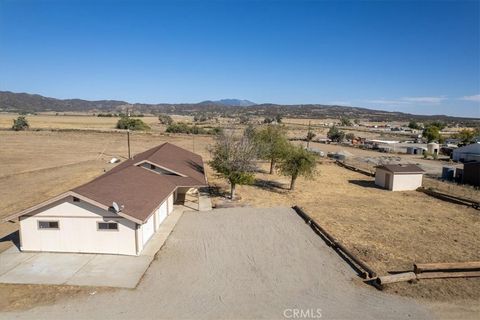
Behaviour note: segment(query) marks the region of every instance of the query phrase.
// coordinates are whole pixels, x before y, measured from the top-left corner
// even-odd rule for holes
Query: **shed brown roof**
[[[405,174],[416,173],[425,173],[425,171],[418,166],[413,164],[384,164],[386,165],[381,165],[376,167],[376,168],[385,170],[389,171],[393,173]]]
[[[113,202],[123,205],[122,213],[138,221],[145,222],[159,205],[178,187],[200,187],[206,185],[203,161],[199,155],[191,152],[169,143],[165,143],[137,155],[132,159],[127,160],[109,171],[88,183],[74,189],[72,191],[107,206],[111,206]],[[148,162],[182,175],[163,175],[136,165],[144,161]]]

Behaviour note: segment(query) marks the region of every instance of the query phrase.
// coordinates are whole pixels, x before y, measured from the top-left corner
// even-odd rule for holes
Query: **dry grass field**
[[[381,274],[391,271],[411,269],[414,262],[440,262],[480,260],[478,231],[480,227],[480,214],[473,209],[440,201],[418,192],[391,192],[376,188],[373,184],[373,179],[331,164],[323,163],[313,180],[298,179],[296,191],[287,192],[288,179],[275,174],[258,173],[256,185],[238,187],[239,200],[233,205],[265,207],[281,205],[285,206],[300,205],[323,226]],[[108,162],[113,156],[124,160],[127,155],[126,135],[122,132],[78,131],[38,131],[14,132],[0,129],[0,218],[35,204],[88,181],[113,167]],[[390,286],[386,291],[397,292],[402,295],[440,300],[468,301],[480,298],[480,279],[440,280],[426,280],[415,284],[403,283]],[[149,133],[131,133],[132,154],[167,141],[201,154],[207,161],[209,157],[208,146],[214,140],[208,136],[164,135],[160,127]],[[16,299],[29,303],[37,303],[42,289],[30,286],[15,287]],[[228,191],[228,186],[224,180],[217,178],[207,165],[207,173],[211,184],[219,187],[221,192]],[[60,126],[56,119],[60,116],[38,116],[39,124],[49,128],[49,122],[53,120],[52,126]],[[17,228],[13,223],[0,224],[0,237]],[[81,121],[89,122],[93,117],[73,117],[79,122],[74,125],[79,129],[91,128]],[[0,285],[0,298],[13,291],[12,286]],[[94,130],[109,130],[111,123],[103,123]],[[213,203],[220,204],[230,201],[217,195]],[[5,127],[6,122],[3,114],[0,118],[0,127]],[[51,293],[44,297],[50,301],[56,293]],[[101,118],[97,121],[113,121],[109,118]],[[259,164],[265,170],[268,164]],[[68,124],[61,129],[71,129]]]
[[[480,239],[477,234],[480,229],[480,213],[474,209],[441,201],[416,191],[404,192],[392,192],[377,188],[372,178],[343,168],[327,162],[319,166],[319,170],[313,180],[300,179],[295,190],[291,192],[287,191],[289,180],[284,177],[262,173],[257,174],[257,186],[239,186],[237,190],[241,204],[257,207],[266,207],[282,205],[298,205],[304,208],[317,222],[376,270],[380,274],[386,274],[390,271],[412,270],[414,263],[469,261],[480,261]],[[480,278],[464,279],[425,280],[415,284],[403,283],[390,285],[387,291],[394,292],[413,297],[422,297],[437,300],[466,299],[480,299]],[[217,183],[222,188],[228,188],[226,182],[210,179],[210,183]],[[264,164],[262,168],[265,173],[268,165]],[[274,187],[269,181],[277,182]],[[217,203],[222,204],[223,200],[219,199]]]
[[[57,115],[50,113],[45,114],[31,115],[26,116],[31,128],[31,129],[52,130],[89,130],[110,131],[114,131],[119,117],[99,117],[88,114],[66,114]],[[0,113],[0,129],[10,129],[13,123],[13,119],[17,118],[19,114],[11,113]],[[159,124],[158,118],[153,116],[145,116],[140,119],[150,126],[153,132],[163,132],[165,128],[163,125]],[[194,117],[184,116],[173,116],[174,121],[192,122]]]

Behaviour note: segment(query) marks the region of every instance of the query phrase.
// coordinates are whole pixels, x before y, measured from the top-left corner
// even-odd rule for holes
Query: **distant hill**
[[[6,91],[0,91],[0,110],[9,111],[41,112],[42,111],[79,111],[102,110],[106,110],[113,109],[119,106],[129,104],[123,101],[108,100],[90,101],[78,99],[66,99],[64,100],[46,97],[37,94],[17,93]]]
[[[303,118],[336,118],[347,117],[352,119],[359,118],[374,121],[407,121],[411,120],[422,121],[430,121],[434,120],[461,123],[478,123],[480,119],[457,117],[442,115],[416,115],[398,112],[392,112],[355,107],[332,105],[313,104],[301,105],[257,104],[247,100],[227,99],[215,101],[205,101],[194,104],[170,104],[166,103],[154,104],[129,103],[124,101],[112,100],[105,100],[91,101],[79,99],[58,99],[46,97],[37,94],[17,93],[6,91],[0,91],[0,111],[17,112],[43,112],[47,111],[62,112],[90,112],[94,113],[103,112],[125,112],[127,108],[137,113],[152,114],[163,113],[185,115],[208,114],[213,117],[232,117],[247,116],[271,117],[279,114],[284,117]]]
[[[213,101],[211,100],[207,100],[199,103],[199,105],[210,105],[231,106],[252,106],[257,104],[248,100],[232,99],[222,99],[220,100]]]

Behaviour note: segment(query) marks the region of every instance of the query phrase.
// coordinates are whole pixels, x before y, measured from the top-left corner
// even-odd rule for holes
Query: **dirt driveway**
[[[384,319],[403,319],[408,317],[425,319],[430,317],[425,307],[410,299],[384,294],[357,282],[353,271],[309,229],[307,225],[289,208],[256,209],[250,208],[232,208],[199,213],[195,212],[185,213],[137,288],[133,290],[118,290],[75,299],[66,299],[53,305],[39,307],[15,314],[7,313],[0,314],[0,318],[49,318],[114,319],[207,318],[211,319],[228,318],[289,318],[299,309],[315,318],[321,313],[323,319],[341,318]]]

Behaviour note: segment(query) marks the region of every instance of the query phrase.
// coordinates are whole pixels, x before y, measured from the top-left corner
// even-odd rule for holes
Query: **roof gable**
[[[382,165],[375,167],[378,169],[384,170],[397,174],[422,174],[426,172],[418,166],[413,164],[384,164],[386,165]]]
[[[89,182],[70,191],[14,215],[8,216],[8,220],[24,215],[28,211],[35,210],[67,196],[72,195],[80,198],[108,211],[114,201],[123,207],[119,215],[137,223],[144,223],[177,187],[200,187],[206,185],[203,162],[202,158],[198,155],[169,143],[165,143],[138,154],[134,158],[123,162],[102,175]],[[163,174],[135,165],[142,162],[152,163],[169,171],[180,174],[176,175]]]

